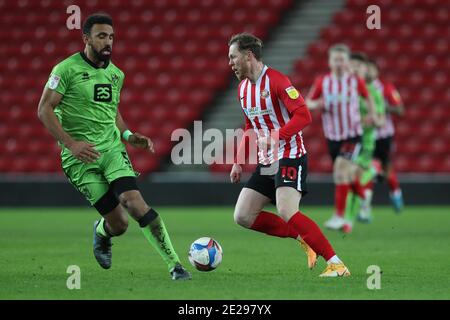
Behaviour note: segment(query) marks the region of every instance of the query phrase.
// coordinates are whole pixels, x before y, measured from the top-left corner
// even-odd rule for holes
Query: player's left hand
[[[148,150],[149,152],[154,153],[154,145],[150,138],[147,137],[138,133],[134,133],[129,137],[128,142],[131,145],[137,148],[144,149]]]

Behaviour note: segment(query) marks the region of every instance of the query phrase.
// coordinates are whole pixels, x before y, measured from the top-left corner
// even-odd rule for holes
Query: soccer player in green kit
[[[132,133],[127,127],[118,109],[119,100],[125,74],[110,61],[114,36],[112,17],[105,14],[93,14],[87,18],[83,25],[83,40],[85,44],[84,51],[72,55],[55,66],[44,89],[38,108],[38,116],[45,126],[60,144],[62,168],[69,180],[101,214],[102,218],[94,223],[94,234],[93,249],[95,258],[102,268],[107,269],[111,267],[111,237],[123,234],[128,228],[128,213],[138,222],[145,237],[158,252],[166,263],[173,280],[191,279],[190,273],[183,268],[172,244],[164,224],[158,213],[145,202],[136,184],[136,176],[121,138],[132,146],[154,152],[152,140],[137,133]]]
[[[372,164],[376,141],[376,128],[382,126],[384,122],[385,108],[384,98],[382,92],[372,83],[375,79],[370,71],[370,66],[373,62],[363,54],[359,53],[353,53],[350,58],[350,65],[353,72],[366,81],[367,88],[374,101],[375,107],[375,114],[374,121],[370,123],[363,121],[363,133],[361,142],[362,146],[361,151],[356,160],[360,168],[357,192],[351,191],[347,194],[345,214],[344,218],[345,222],[341,230],[346,233],[350,233],[353,229],[353,225],[360,211],[362,201],[367,195],[366,191],[370,191],[367,187],[372,181],[376,175],[376,171]],[[360,99],[360,113],[363,120],[368,114],[368,108],[363,99]]]

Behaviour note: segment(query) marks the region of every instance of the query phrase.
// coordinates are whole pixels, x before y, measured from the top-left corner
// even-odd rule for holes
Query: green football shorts
[[[106,152],[103,152],[98,160],[92,163],[84,163],[72,157],[62,161],[62,167],[65,174],[73,186],[85,196],[88,201],[93,205],[109,190],[110,183],[115,180],[122,177],[136,177],[139,175],[134,170],[130,161],[124,143]]]

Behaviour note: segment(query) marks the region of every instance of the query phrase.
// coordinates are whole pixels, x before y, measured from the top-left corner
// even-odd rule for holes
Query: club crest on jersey
[[[269,97],[270,96],[270,92],[268,90],[264,89],[260,94],[261,98],[265,99]]]
[[[49,80],[48,85],[49,89],[51,89],[53,90],[57,88],[60,81],[61,77],[55,74],[52,74]]]
[[[299,92],[292,86],[289,87],[285,89],[285,90],[290,98],[294,100],[298,98],[299,96]]]
[[[119,78],[120,77],[115,74],[112,74],[111,79],[113,84],[116,85],[118,82]]]

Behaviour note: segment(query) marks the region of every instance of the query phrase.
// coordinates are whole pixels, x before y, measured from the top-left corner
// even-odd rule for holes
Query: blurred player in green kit
[[[55,66],[44,89],[38,108],[38,116],[45,126],[60,144],[62,168],[68,179],[98,211],[102,218],[94,223],[94,232],[93,249],[95,258],[102,268],[109,269],[112,263],[111,238],[123,234],[128,228],[128,213],[138,222],[145,237],[158,252],[166,263],[173,280],[191,279],[190,273],[183,268],[172,244],[164,224],[158,213],[145,202],[137,186],[135,172],[128,157],[123,140],[132,146],[154,152],[152,140],[137,133],[132,133],[127,127],[118,109],[118,105],[125,74],[111,62],[114,34],[112,18],[105,14],[95,14],[88,17],[83,24],[83,40],[85,44],[84,51],[75,53]]]
[[[355,221],[362,208],[361,207],[364,199],[371,196],[371,185],[376,175],[376,171],[372,164],[376,141],[376,128],[383,125],[385,116],[385,107],[384,98],[382,92],[375,86],[373,82],[376,78],[373,71],[373,62],[361,53],[353,53],[350,58],[350,65],[353,72],[366,81],[367,88],[375,103],[375,116],[373,122],[363,121],[363,133],[361,142],[362,146],[361,151],[356,161],[360,168],[359,177],[359,181],[356,188],[348,193],[346,201],[345,217],[344,215],[345,222],[342,228],[342,232],[349,233],[352,231]],[[368,108],[363,99],[360,99],[360,112],[363,120],[368,114]],[[369,215],[363,218],[369,221],[372,217]]]

